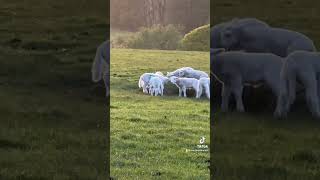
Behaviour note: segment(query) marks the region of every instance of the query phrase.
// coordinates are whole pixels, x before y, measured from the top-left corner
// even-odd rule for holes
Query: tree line
[[[165,25],[171,24],[178,25],[184,27],[184,31],[187,32],[195,28],[205,24],[208,24],[210,20],[210,0],[119,0],[110,0],[110,6],[111,10],[110,15],[111,28],[130,31],[136,31],[142,27],[150,27],[156,24]]]

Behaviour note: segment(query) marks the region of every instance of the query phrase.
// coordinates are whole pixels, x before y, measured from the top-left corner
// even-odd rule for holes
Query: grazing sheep
[[[306,101],[311,112],[314,117],[320,118],[319,103],[319,97],[320,83],[319,79],[320,69],[320,53],[315,52],[301,51],[295,51],[288,56],[282,69],[281,76],[284,81],[285,87],[281,93],[282,97],[281,99],[285,106],[285,114],[288,112],[295,99],[296,93],[296,81],[298,80],[305,87]]]
[[[236,27],[239,28],[244,28],[260,26],[263,27],[269,27],[268,23],[267,25],[266,23],[254,18],[243,18],[241,19],[233,19],[233,20],[218,24],[212,27],[210,31],[211,47],[212,48],[223,48],[223,46],[221,42],[221,34],[224,30],[225,27],[230,26]]]
[[[203,88],[205,91],[206,96],[209,100],[210,98],[210,78],[200,78],[199,80],[199,84],[197,98],[200,98],[203,92]]]
[[[200,81],[194,78],[181,78],[174,76],[173,75],[170,79],[171,82],[176,85],[179,89],[179,97],[181,97],[183,92],[185,98],[186,96],[187,98],[186,91],[188,89],[194,89],[196,93],[197,94],[198,94],[199,82]]]
[[[95,58],[93,62],[91,71],[92,73],[92,80],[93,82],[97,82],[101,80],[101,78],[103,78],[106,90],[106,96],[109,96],[109,88],[110,76],[109,78],[110,72],[110,68],[109,70],[110,64],[110,48],[109,41],[105,41],[98,47],[96,53]]]
[[[151,96],[154,96],[163,95],[163,88],[164,90],[163,82],[160,78],[156,76],[152,76],[150,79],[149,84],[149,94],[150,92]]]
[[[195,79],[205,78],[209,78],[208,74],[202,71],[198,70],[188,70],[190,69],[183,71],[179,74],[179,77],[196,78]]]
[[[272,53],[282,57],[286,57],[292,52],[299,50],[312,51],[316,51],[313,41],[305,35],[301,33],[285,29],[279,28],[269,27],[271,26],[255,25],[256,26],[250,25],[251,26],[246,25],[240,26],[236,23],[231,23],[224,25],[220,32],[220,36],[219,40],[222,47],[230,51],[235,50],[244,50],[247,52],[251,52]]]
[[[199,70],[195,70],[191,68],[186,68],[184,69],[180,68],[173,72],[167,72],[167,76],[170,77],[174,76],[178,77],[182,77],[191,78],[200,79],[202,77],[207,77],[207,78],[209,77],[207,73],[204,72]]]
[[[281,113],[280,94],[281,82],[280,78],[280,74],[283,62],[282,58],[276,55],[269,53],[249,53],[233,51],[234,52],[227,52],[223,49],[211,49],[211,64],[213,67],[213,73],[218,80],[223,83],[222,98],[222,103],[221,108],[224,112],[228,111],[229,98],[233,94],[236,100],[236,107],[239,112],[243,112],[244,108],[242,100],[243,87],[247,83],[254,85],[254,84],[265,83],[269,87],[270,87],[273,93],[277,98],[277,106],[275,110],[274,115],[278,117]]]

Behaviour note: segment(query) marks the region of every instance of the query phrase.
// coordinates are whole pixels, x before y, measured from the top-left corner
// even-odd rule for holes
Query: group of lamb
[[[163,96],[164,92],[164,88],[166,83],[170,82],[178,87],[179,91],[179,97],[183,96],[187,97],[186,93],[187,89],[193,89],[196,93],[196,98],[200,98],[203,93],[205,93],[207,98],[210,99],[210,79],[207,73],[199,70],[196,70],[190,67],[183,67],[172,72],[168,72],[166,77],[162,72],[150,73],[145,73],[141,75],[139,81],[138,86],[143,89],[143,93],[149,94],[153,96]]]
[[[275,109],[274,114],[277,118],[286,116],[295,100],[297,88],[305,89],[306,101],[313,116],[320,118],[319,100],[320,90],[320,54],[316,50],[313,41],[301,33],[285,29],[272,27],[265,23],[254,18],[246,18],[242,19],[237,19],[214,26],[211,30],[211,71],[217,80],[221,82],[223,86],[222,93],[222,102],[221,107],[222,111],[228,111],[229,98],[232,94],[236,100],[236,110],[243,112],[244,110],[242,95],[244,86],[251,86],[255,87],[260,84],[264,84],[269,87],[277,98],[277,106]]]

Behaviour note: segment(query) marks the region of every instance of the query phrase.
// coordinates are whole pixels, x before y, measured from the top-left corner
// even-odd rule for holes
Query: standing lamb
[[[287,100],[285,107],[285,114],[288,112],[295,99],[296,93],[296,83],[297,79],[305,87],[306,101],[313,116],[320,119],[319,102],[320,82],[319,78],[320,70],[320,53],[315,52],[301,51],[295,51],[288,56],[282,69],[281,76],[284,81],[285,87],[281,94],[282,96],[281,101]]]
[[[243,90],[244,85],[248,83],[254,85],[258,83],[265,83],[269,87],[270,87],[273,93],[277,98],[277,106],[274,113],[274,116],[278,117],[281,115],[282,107],[280,100],[280,91],[281,85],[280,74],[283,62],[282,58],[276,55],[269,53],[249,53],[233,51],[234,52],[227,52],[223,49],[211,49],[211,64],[213,67],[213,73],[219,81],[223,83],[222,98],[222,103],[221,108],[223,112],[228,111],[229,97],[233,94],[236,100],[236,107],[239,112],[243,112],[244,108],[242,100],[242,96]]]
[[[210,98],[210,78],[200,78],[199,80],[199,84],[197,98],[200,98],[203,92],[203,88],[205,91],[206,96],[209,100]]]
[[[164,95],[163,94],[163,89],[164,89],[162,80],[158,77],[155,76],[151,77],[151,78],[149,82],[149,92],[151,95],[152,96]]]
[[[186,96],[187,98],[186,91],[188,89],[194,89],[197,96],[199,89],[198,91],[199,85],[199,80],[198,80],[194,78],[181,78],[173,76],[170,79],[171,82],[176,85],[179,89],[179,97],[181,97],[183,92],[185,98]]]
[[[106,92],[106,96],[109,96],[109,92],[110,72],[110,48],[109,41],[105,41],[98,47],[96,53],[95,58],[93,62],[91,71],[92,73],[92,80],[93,82],[97,82],[103,79],[104,81]]]

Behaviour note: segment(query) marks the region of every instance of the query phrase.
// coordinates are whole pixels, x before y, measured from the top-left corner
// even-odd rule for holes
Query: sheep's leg
[[[156,97],[157,95],[158,97],[158,88],[155,88],[155,93],[154,91]]]
[[[317,118],[320,118],[319,105],[317,91],[317,82],[314,73],[303,72],[302,74],[301,72],[301,76],[300,78],[304,85],[306,89],[306,100],[313,116]]]
[[[276,97],[277,98],[277,102],[275,110],[273,116],[279,118],[281,117],[283,113],[282,112],[282,108],[284,104],[282,98],[286,98],[284,96],[284,92],[285,84],[281,84],[280,78],[276,76],[275,77],[271,76],[266,80],[267,82],[267,84],[271,89],[273,93]],[[282,86],[284,87],[281,87]]]
[[[205,92],[208,99],[210,99],[210,89],[208,84],[206,84],[205,88]]]
[[[108,81],[108,74],[104,74],[103,78],[105,86],[106,96],[107,98],[109,96],[110,92]]]
[[[196,98],[200,98],[202,94],[203,88],[201,84],[199,83],[198,89],[196,94]]]
[[[183,87],[184,98],[185,97],[187,97],[186,92],[186,87]]]
[[[228,110],[229,98],[231,94],[231,90],[230,87],[229,87],[225,85],[223,85],[222,92],[222,98],[221,111],[223,112],[227,112]]]
[[[183,96],[182,95],[182,90],[179,86],[179,97]]]
[[[244,108],[242,99],[243,87],[244,86],[239,85],[238,86],[234,86],[233,89],[234,90],[232,90],[236,100],[236,107],[238,112],[244,112]]]

